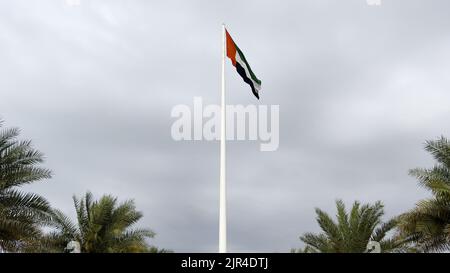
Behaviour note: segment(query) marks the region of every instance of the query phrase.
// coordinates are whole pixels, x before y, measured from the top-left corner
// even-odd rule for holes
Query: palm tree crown
[[[43,179],[51,177],[51,172],[37,165],[43,161],[43,154],[31,147],[31,141],[18,141],[17,138],[20,132],[17,128],[9,128],[0,131],[0,250],[9,251],[19,251],[26,242],[35,238],[40,234],[39,226],[49,221],[51,209],[49,203],[43,198],[35,194],[29,193],[24,193],[17,190],[18,187]],[[0,119],[0,129],[3,123]]]
[[[380,243],[383,252],[399,251],[402,243],[398,240],[394,239],[386,239],[386,234],[395,227],[396,223],[395,218],[383,224],[381,220],[384,213],[382,202],[377,202],[373,205],[366,204],[362,205],[358,202],[354,202],[351,212],[347,213],[345,206],[342,200],[336,201],[337,211],[337,223],[325,212],[316,208],[317,220],[323,232],[319,234],[306,233],[299,238],[306,244],[305,249],[299,252],[343,253],[360,253],[365,252],[368,241],[376,241]]]
[[[425,200],[419,201],[414,209],[402,215],[401,220],[399,225],[402,236],[412,239],[416,243],[418,248],[423,251],[446,251],[450,250],[450,143],[445,137],[432,141],[426,141],[425,150],[431,153],[437,162],[435,166],[429,169],[425,169],[417,168],[410,171],[410,174],[419,180],[419,184],[431,192],[433,197]]]
[[[154,249],[147,245],[146,238],[151,238],[155,235],[151,230],[145,229],[132,229],[130,228],[142,218],[142,213],[136,211],[134,201],[129,200],[119,204],[117,198],[107,195],[101,197],[98,201],[94,201],[92,194],[88,192],[80,199],[73,197],[77,218],[77,223],[75,224],[65,215],[61,212],[56,210],[54,213],[54,223],[56,230],[45,237],[48,237],[43,242],[49,241],[55,251],[61,251],[66,245],[70,241],[74,240],[80,242],[82,252],[95,253],[133,252],[150,252]]]

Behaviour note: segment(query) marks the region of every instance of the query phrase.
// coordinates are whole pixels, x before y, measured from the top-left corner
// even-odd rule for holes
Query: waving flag
[[[251,88],[254,95],[259,99],[259,91],[261,88],[261,82],[255,75],[251,69],[244,55],[235,43],[228,32],[226,30],[226,52],[227,56],[232,62],[233,66],[235,66],[238,73],[243,79],[246,83],[250,85]]]

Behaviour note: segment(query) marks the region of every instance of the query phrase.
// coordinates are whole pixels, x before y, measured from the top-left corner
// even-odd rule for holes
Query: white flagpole
[[[221,128],[220,151],[220,181],[219,192],[220,190],[219,199],[219,253],[227,253],[227,227],[226,204],[226,142],[226,117],[225,94],[225,67],[226,41],[225,24],[222,24],[222,62],[221,97]]]

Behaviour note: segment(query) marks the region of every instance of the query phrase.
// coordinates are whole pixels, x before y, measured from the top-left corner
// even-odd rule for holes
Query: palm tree
[[[95,202],[92,195],[89,191],[84,197],[80,199],[73,197],[77,218],[76,224],[60,211],[55,210],[53,219],[55,230],[43,237],[38,251],[53,252],[61,252],[70,241],[77,241],[81,244],[81,252],[94,253],[140,252],[156,252],[159,250],[151,247],[147,244],[146,239],[154,237],[155,234],[150,230],[146,229],[132,229],[130,228],[142,218],[142,213],[137,211],[133,200],[129,200],[119,204],[116,198],[109,195],[105,195]]]
[[[0,251],[19,251],[22,246],[28,241],[40,235],[40,225],[49,221],[51,209],[49,203],[43,198],[35,194],[21,192],[17,188],[23,185],[27,184],[51,177],[51,172],[37,165],[43,161],[43,154],[32,148],[31,141],[17,141],[20,131],[16,128],[4,129],[0,131]],[[0,129],[4,122],[0,120]]]
[[[419,180],[419,184],[431,192],[433,197],[425,200],[419,201],[415,208],[401,216],[399,226],[401,235],[414,241],[419,249],[423,251],[446,251],[450,250],[450,143],[446,138],[442,137],[433,141],[426,141],[425,150],[432,154],[438,163],[433,167],[429,169],[424,169],[418,168],[410,170],[410,174]]]
[[[345,206],[342,200],[336,201],[337,213],[337,222],[332,219],[328,214],[318,208],[316,209],[317,221],[323,232],[319,234],[306,233],[299,238],[306,244],[305,248],[294,252],[299,252],[342,253],[360,253],[365,252],[369,241],[375,241],[380,243],[383,252],[391,252],[402,251],[403,242],[395,238],[386,238],[387,233],[396,227],[396,219],[392,219],[385,223],[382,223],[381,219],[384,213],[382,202],[377,202],[373,205],[368,204],[362,205],[358,202],[354,202],[351,212],[347,214]]]

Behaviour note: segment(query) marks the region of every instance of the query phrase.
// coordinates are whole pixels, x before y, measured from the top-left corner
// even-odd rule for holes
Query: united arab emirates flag
[[[251,69],[244,55],[235,43],[228,32],[226,30],[226,49],[227,57],[229,57],[232,62],[233,66],[235,66],[238,73],[243,79],[246,83],[250,85],[251,88],[254,95],[259,99],[259,91],[261,88],[261,82],[255,75]]]

